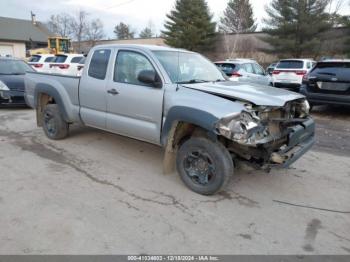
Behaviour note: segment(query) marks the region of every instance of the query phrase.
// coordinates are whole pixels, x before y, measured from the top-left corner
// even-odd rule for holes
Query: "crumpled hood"
[[[184,87],[193,89],[213,94],[244,101],[250,102],[256,105],[261,106],[284,106],[286,102],[302,98],[304,98],[304,96],[300,94],[282,89],[266,86],[254,84],[246,83],[239,83],[227,81],[228,82],[221,82],[213,83],[213,82],[193,84],[183,84]]]

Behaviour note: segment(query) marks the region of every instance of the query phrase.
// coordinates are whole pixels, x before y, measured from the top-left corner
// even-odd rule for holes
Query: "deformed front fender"
[[[214,139],[216,136],[214,127],[216,122],[218,121],[218,118],[211,114],[205,111],[199,109],[183,106],[173,106],[168,112],[165,122],[163,126],[161,137],[161,142],[163,146],[167,145],[168,137],[169,139],[169,134],[173,126],[181,122],[192,124],[201,128],[207,131],[209,136]]]
[[[165,146],[164,158],[163,163],[163,172],[166,174],[171,173],[175,168],[175,162],[177,147],[178,140],[193,130],[189,130],[189,127],[199,127],[202,131],[206,131],[206,136],[216,141],[217,137],[214,131],[214,124],[218,119],[210,113],[198,109],[182,106],[175,106],[169,110],[166,120],[163,126],[161,141],[163,146]]]

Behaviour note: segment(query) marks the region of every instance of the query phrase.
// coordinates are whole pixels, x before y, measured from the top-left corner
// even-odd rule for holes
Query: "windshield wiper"
[[[190,84],[201,83],[205,83],[210,81],[198,79],[193,79],[191,80],[185,81],[175,82],[178,84]]]

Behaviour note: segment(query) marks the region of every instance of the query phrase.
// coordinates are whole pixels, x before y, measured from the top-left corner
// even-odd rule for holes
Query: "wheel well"
[[[169,173],[173,171],[175,166],[174,167],[175,161],[175,156],[178,149],[182,144],[190,138],[194,136],[201,137],[214,138],[208,134],[211,133],[199,126],[194,124],[180,121],[182,122],[175,122],[169,132],[166,145],[163,164],[163,169],[164,173]]]
[[[43,110],[47,104],[56,104],[56,103],[55,99],[51,96],[45,93],[40,93],[38,96],[36,111],[37,119],[37,124],[38,126],[42,126],[42,118]]]

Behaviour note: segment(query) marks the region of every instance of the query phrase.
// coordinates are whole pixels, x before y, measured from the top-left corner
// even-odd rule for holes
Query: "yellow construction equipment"
[[[54,54],[59,54],[70,53],[71,49],[71,41],[69,38],[61,37],[49,37],[48,40],[48,48],[52,50]]]
[[[46,48],[42,48],[32,49],[28,51],[28,55],[30,56],[38,54],[53,54],[58,55],[56,54],[72,53],[71,40],[70,38],[56,36],[54,37],[49,37],[48,40],[48,47]]]

